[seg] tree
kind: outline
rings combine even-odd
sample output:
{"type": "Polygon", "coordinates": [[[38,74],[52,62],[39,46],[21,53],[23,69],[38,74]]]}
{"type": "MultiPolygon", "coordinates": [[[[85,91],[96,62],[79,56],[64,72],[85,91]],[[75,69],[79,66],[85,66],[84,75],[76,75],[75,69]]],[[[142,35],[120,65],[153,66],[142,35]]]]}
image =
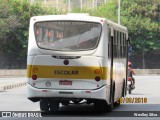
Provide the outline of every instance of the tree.
{"type": "MultiPolygon", "coordinates": [[[[142,52],[159,51],[160,51],[160,0],[121,0],[121,24],[127,27],[129,32],[129,35],[132,41],[131,44],[133,48],[134,52],[134,54],[141,54],[142,52]]],[[[113,21],[117,23],[118,21],[118,0],[108,0],[106,5],[100,6],[93,11],[94,10],[83,10],[83,12],[87,12],[94,16],[104,17],[113,21]]]]}
{"type": "Polygon", "coordinates": [[[37,3],[35,4],[31,4],[25,0],[0,0],[1,4],[0,5],[0,27],[1,27],[0,32],[0,52],[3,53],[10,53],[14,54],[14,53],[18,54],[17,60],[20,60],[26,57],[27,51],[28,33],[29,23],[30,17],[37,15],[53,14],[57,14],[57,11],[53,8],[45,6],[42,5],[37,3]]]}
{"type": "Polygon", "coordinates": [[[131,37],[132,41],[132,45],[135,52],[135,54],[136,54],[144,52],[149,52],[152,50],[159,50],[160,48],[160,26],[160,0],[132,0],[130,1],[126,0],[122,0],[121,18],[122,24],[123,24],[128,27],[129,31],[129,36],[131,37]]]}

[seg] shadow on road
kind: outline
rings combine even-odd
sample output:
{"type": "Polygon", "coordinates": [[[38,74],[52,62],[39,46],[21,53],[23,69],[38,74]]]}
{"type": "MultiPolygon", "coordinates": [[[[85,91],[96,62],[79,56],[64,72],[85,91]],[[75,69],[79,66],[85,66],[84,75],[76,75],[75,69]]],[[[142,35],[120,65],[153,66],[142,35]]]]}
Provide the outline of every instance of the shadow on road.
{"type": "Polygon", "coordinates": [[[44,117],[49,116],[59,117],[59,116],[63,117],[64,116],[70,117],[73,116],[71,117],[77,116],[75,117],[90,116],[103,116],[107,113],[103,112],[99,112],[94,110],[94,105],[80,104],[82,105],[76,105],[72,104],[74,105],[62,106],[60,107],[59,111],[55,112],[42,112],[42,116],[44,117]]]}

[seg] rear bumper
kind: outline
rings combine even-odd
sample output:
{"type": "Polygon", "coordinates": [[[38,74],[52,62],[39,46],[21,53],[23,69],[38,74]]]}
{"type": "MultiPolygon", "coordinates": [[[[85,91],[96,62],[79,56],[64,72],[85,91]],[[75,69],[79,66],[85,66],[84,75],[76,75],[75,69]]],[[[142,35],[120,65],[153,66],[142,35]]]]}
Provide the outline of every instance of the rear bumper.
{"type": "Polygon", "coordinates": [[[32,100],[33,101],[32,99],[50,98],[67,98],[72,99],[77,98],[92,99],[99,99],[106,100],[107,95],[106,86],[104,86],[98,89],[94,90],[65,90],[49,89],[39,89],[34,87],[27,83],[27,93],[28,91],[27,95],[28,99],[32,100]]]}

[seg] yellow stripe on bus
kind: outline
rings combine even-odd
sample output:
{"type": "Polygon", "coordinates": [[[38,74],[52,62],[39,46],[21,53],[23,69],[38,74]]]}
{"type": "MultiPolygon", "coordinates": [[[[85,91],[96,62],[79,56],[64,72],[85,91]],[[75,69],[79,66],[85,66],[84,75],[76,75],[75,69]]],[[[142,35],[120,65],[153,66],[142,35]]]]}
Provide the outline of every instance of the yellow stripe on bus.
{"type": "Polygon", "coordinates": [[[78,79],[95,79],[96,76],[98,76],[102,79],[100,80],[106,80],[107,76],[107,67],[101,67],[101,70],[100,67],[96,66],[55,66],[33,65],[27,65],[27,77],[30,78],[33,76],[31,75],[37,75],[38,78],[61,78],[78,79]],[[94,70],[99,69],[102,71],[98,74],[95,74],[94,70]]]}

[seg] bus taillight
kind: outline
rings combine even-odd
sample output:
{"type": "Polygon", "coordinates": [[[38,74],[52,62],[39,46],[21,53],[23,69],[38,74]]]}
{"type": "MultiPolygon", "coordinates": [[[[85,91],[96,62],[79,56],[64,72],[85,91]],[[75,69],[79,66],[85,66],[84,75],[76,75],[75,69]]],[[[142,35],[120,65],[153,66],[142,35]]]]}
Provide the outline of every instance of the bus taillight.
{"type": "Polygon", "coordinates": [[[95,79],[98,83],[100,81],[100,77],[98,76],[96,76],[95,79]]]}
{"type": "Polygon", "coordinates": [[[95,69],[94,72],[96,74],[100,74],[100,70],[99,69],[95,69]]]}
{"type": "Polygon", "coordinates": [[[32,75],[32,79],[35,80],[37,79],[37,75],[32,75]]]}

